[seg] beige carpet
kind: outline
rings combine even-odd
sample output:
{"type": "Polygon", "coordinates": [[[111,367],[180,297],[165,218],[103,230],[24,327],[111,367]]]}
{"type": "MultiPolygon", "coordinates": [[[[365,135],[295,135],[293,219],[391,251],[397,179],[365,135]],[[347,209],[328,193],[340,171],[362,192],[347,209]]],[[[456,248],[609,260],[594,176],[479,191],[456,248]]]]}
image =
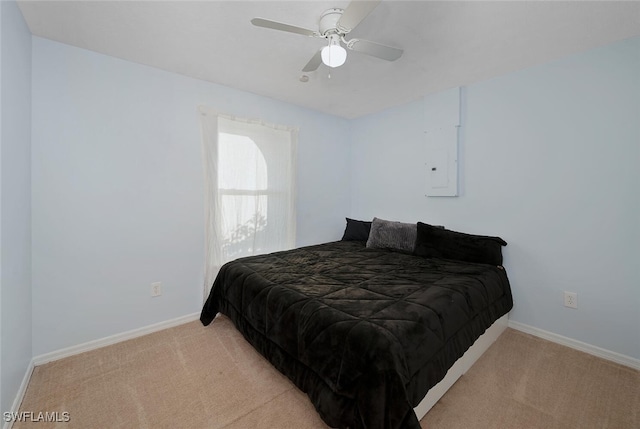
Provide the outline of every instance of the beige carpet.
{"type": "MultiPolygon", "coordinates": [[[[32,413],[35,419],[40,412],[69,412],[70,422],[16,422],[13,428],[141,428],[228,428],[326,428],[306,396],[249,346],[226,317],[220,317],[206,329],[198,321],[107,347],[36,367],[20,410],[32,413]]],[[[469,372],[459,380],[421,422],[423,428],[640,428],[640,373],[636,371],[512,330],[507,330],[469,372]]]]}

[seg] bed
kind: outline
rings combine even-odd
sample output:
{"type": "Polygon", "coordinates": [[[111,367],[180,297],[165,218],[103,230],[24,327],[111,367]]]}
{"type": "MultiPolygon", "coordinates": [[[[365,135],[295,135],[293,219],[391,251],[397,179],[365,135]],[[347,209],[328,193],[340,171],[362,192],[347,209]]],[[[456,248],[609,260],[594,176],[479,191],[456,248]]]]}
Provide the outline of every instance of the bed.
{"type": "MultiPolygon", "coordinates": [[[[418,250],[419,231],[411,252],[390,246],[371,246],[370,240],[344,240],[263,255],[243,258],[227,263],[221,268],[201,313],[201,322],[208,326],[219,312],[227,315],[248,341],[279,370],[307,394],[324,421],[331,427],[379,429],[420,428],[417,414],[424,408],[424,396],[442,380],[453,365],[495,321],[506,315],[513,305],[510,287],[504,268],[500,265],[429,256],[418,250]]],[[[438,242],[429,236],[429,243],[438,242]]]]}

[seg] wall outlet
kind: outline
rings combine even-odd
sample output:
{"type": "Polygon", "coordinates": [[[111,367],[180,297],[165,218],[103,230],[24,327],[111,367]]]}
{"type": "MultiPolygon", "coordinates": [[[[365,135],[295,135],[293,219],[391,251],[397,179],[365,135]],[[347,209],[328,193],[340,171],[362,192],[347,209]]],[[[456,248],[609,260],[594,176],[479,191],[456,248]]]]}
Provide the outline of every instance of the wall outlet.
{"type": "Polygon", "coordinates": [[[157,297],[162,295],[162,283],[160,282],[153,282],[155,283],[151,283],[151,296],[153,297],[157,297]]]}
{"type": "Polygon", "coordinates": [[[578,302],[577,293],[564,291],[564,306],[567,307],[577,309],[578,307],[578,302]]]}

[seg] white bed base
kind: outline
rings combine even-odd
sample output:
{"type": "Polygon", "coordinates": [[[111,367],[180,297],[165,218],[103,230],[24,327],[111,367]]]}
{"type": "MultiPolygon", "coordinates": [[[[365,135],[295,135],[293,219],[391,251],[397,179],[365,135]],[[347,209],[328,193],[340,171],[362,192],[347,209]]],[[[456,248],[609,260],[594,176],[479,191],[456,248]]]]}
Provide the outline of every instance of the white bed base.
{"type": "Polygon", "coordinates": [[[448,371],[444,378],[430,390],[427,394],[414,410],[419,420],[423,418],[427,413],[458,379],[469,370],[469,369],[484,353],[502,333],[508,327],[508,314],[506,314],[492,324],[475,342],[465,353],[462,357],[458,359],[448,371]]]}

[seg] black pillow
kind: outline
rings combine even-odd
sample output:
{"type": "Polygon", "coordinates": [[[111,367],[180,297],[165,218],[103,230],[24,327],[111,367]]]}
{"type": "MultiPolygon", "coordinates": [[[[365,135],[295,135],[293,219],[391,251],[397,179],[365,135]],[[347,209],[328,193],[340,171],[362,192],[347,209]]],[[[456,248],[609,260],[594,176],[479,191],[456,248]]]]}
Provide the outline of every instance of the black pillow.
{"type": "Polygon", "coordinates": [[[480,263],[495,265],[502,265],[502,256],[501,247],[508,245],[505,241],[499,237],[473,235],[449,230],[418,222],[416,244],[414,253],[419,256],[431,258],[436,258],[453,259],[467,262],[480,263]]]}
{"type": "Polygon", "coordinates": [[[363,221],[346,218],[347,223],[344,234],[342,238],[343,241],[367,241],[369,236],[370,231],[372,222],[363,221]]]}

